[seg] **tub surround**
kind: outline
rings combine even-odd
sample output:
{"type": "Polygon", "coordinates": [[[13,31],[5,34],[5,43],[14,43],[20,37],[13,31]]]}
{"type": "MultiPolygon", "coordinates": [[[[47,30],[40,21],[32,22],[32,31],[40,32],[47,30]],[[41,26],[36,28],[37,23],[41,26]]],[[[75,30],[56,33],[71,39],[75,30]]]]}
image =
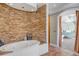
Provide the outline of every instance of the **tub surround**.
{"type": "Polygon", "coordinates": [[[36,11],[38,12],[27,12],[15,9],[6,5],[7,4],[1,4],[0,2],[0,38],[3,39],[3,40],[5,44],[8,43],[19,41],[23,40],[23,39],[27,34],[28,32],[32,33],[32,38],[36,40],[39,40],[41,42],[45,42],[46,40],[45,35],[46,37],[46,6],[45,5],[41,7],[36,11]]]}

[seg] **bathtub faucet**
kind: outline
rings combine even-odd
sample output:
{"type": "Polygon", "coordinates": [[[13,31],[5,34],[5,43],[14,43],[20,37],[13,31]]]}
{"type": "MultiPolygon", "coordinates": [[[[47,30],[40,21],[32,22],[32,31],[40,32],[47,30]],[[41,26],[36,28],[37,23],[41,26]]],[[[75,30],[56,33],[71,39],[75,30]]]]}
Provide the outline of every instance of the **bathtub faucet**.
{"type": "Polygon", "coordinates": [[[27,33],[24,39],[25,40],[32,40],[32,33],[27,33]]]}

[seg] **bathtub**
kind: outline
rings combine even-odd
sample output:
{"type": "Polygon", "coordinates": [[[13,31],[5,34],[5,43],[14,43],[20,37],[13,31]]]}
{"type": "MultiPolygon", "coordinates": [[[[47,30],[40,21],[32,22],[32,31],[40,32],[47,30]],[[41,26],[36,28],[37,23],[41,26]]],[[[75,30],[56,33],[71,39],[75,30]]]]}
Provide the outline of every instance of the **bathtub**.
{"type": "Polygon", "coordinates": [[[29,40],[25,41],[22,41],[8,44],[1,46],[0,49],[2,51],[12,51],[12,53],[5,54],[5,56],[39,56],[40,54],[40,42],[36,40],[29,40]]]}

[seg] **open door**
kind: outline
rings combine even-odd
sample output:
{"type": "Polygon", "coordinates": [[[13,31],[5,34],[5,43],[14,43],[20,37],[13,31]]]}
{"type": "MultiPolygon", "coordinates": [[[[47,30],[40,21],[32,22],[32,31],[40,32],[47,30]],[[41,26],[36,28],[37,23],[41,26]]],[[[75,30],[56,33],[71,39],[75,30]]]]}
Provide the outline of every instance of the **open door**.
{"type": "Polygon", "coordinates": [[[76,32],[76,37],[75,46],[74,50],[79,53],[79,11],[76,11],[76,17],[77,21],[76,32]]]}
{"type": "Polygon", "coordinates": [[[48,16],[48,48],[50,48],[50,16],[48,16]]]}
{"type": "Polygon", "coordinates": [[[62,45],[62,18],[63,17],[59,16],[59,47],[63,46],[62,45]]]}

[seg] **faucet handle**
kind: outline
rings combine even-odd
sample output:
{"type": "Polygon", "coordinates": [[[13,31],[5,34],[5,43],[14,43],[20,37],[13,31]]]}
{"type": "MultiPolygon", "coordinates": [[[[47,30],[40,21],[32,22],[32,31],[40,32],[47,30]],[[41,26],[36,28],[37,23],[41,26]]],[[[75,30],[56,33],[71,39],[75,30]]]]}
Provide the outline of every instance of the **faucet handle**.
{"type": "Polygon", "coordinates": [[[4,43],[1,39],[0,42],[0,46],[4,45],[4,43]]]}
{"type": "Polygon", "coordinates": [[[27,36],[27,40],[32,40],[32,33],[28,33],[27,36]]]}

